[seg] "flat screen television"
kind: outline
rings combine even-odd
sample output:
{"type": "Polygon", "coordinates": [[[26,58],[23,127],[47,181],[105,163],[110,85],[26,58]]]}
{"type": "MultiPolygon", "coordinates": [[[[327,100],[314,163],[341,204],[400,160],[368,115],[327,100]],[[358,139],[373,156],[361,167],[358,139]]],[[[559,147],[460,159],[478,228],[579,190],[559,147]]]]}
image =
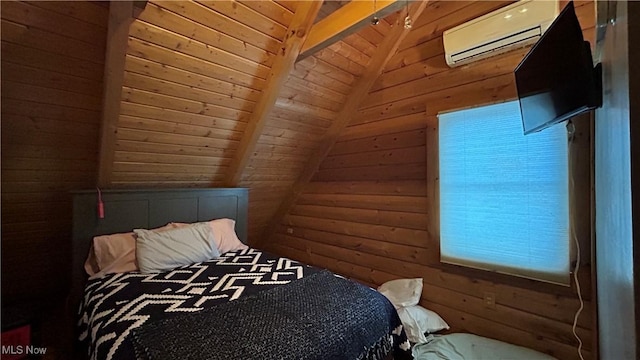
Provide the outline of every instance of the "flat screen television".
{"type": "Polygon", "coordinates": [[[594,68],[589,41],[584,40],[582,31],[574,9],[573,2],[569,2],[538,41],[530,50],[515,70],[516,85],[520,104],[524,133],[527,134],[539,131],[577,115],[601,106],[602,101],[601,70],[600,63],[594,68]]]}

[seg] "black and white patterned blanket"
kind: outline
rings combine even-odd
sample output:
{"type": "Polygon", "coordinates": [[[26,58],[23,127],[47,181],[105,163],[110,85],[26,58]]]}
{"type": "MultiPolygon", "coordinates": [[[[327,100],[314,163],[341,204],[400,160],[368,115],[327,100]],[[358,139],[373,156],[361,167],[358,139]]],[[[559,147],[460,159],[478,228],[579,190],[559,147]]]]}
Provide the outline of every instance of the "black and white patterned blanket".
{"type": "MultiPolygon", "coordinates": [[[[207,309],[221,306],[234,307],[230,301],[246,297],[252,298],[267,290],[287,284],[320,271],[320,270],[289,259],[277,257],[254,249],[226,253],[217,259],[175,269],[166,273],[147,275],[136,273],[115,274],[91,281],[87,284],[83,301],[80,308],[80,340],[86,342],[90,359],[134,359],[133,333],[152,328],[157,321],[174,321],[165,319],[180,318],[189,323],[190,316],[184,314],[195,314],[207,309]]],[[[411,358],[404,331],[398,330],[399,320],[387,322],[389,338],[393,343],[396,358],[411,358]]],[[[348,337],[354,334],[341,334],[348,337]]]]}

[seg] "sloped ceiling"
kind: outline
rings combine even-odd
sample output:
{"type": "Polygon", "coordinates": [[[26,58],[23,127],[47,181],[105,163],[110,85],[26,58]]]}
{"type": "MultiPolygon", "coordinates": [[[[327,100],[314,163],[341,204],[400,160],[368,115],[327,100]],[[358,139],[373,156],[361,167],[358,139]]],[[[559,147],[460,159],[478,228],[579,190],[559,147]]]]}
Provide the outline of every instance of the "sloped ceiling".
{"type": "MultiPolygon", "coordinates": [[[[150,1],[129,25],[120,94],[115,105],[120,108],[112,122],[113,145],[101,148],[102,187],[189,187],[238,186],[250,188],[250,240],[259,237],[300,175],[312,153],[325,138],[329,129],[346,102],[356,82],[363,74],[377,47],[393,27],[384,20],[376,26],[367,26],[289,67],[280,65],[291,26],[301,5],[310,2],[276,1],[150,1]],[[245,138],[254,127],[256,118],[263,122],[252,144],[245,138]],[[276,95],[273,106],[264,106],[264,97],[276,95]],[[284,80],[281,86],[273,87],[273,77],[284,80]]],[[[319,6],[311,10],[315,19],[319,6]]]]}

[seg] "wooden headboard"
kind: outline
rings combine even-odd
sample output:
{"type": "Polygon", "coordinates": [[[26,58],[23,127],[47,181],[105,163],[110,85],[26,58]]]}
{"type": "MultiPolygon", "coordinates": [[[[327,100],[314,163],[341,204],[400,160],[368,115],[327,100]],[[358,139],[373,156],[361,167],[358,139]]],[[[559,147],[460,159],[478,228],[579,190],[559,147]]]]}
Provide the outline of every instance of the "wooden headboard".
{"type": "Polygon", "coordinates": [[[102,190],[102,197],[104,208],[104,218],[99,220],[97,211],[98,195],[97,190],[79,191],[73,192],[72,273],[71,302],[78,301],[87,278],[83,266],[94,236],[114,233],[129,232],[136,228],[148,229],[163,226],[170,222],[192,222],[205,221],[217,218],[230,218],[236,221],[236,233],[243,243],[247,243],[248,213],[248,188],[210,188],[208,189],[152,189],[102,190]]]}

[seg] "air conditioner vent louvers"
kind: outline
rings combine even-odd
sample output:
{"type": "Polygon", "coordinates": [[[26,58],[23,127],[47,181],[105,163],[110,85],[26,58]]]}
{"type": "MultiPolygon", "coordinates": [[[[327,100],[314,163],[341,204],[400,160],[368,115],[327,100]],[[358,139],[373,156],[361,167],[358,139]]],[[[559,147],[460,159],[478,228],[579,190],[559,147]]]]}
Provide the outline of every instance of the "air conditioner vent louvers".
{"type": "Polygon", "coordinates": [[[531,43],[527,40],[535,39],[536,40],[542,35],[541,26],[536,26],[536,27],[524,30],[506,38],[494,40],[484,44],[479,45],[470,49],[462,51],[457,53],[451,54],[451,58],[457,62],[475,56],[480,56],[495,50],[511,46],[514,44],[521,42],[531,43]],[[468,55],[473,54],[475,55],[468,55]]]}

